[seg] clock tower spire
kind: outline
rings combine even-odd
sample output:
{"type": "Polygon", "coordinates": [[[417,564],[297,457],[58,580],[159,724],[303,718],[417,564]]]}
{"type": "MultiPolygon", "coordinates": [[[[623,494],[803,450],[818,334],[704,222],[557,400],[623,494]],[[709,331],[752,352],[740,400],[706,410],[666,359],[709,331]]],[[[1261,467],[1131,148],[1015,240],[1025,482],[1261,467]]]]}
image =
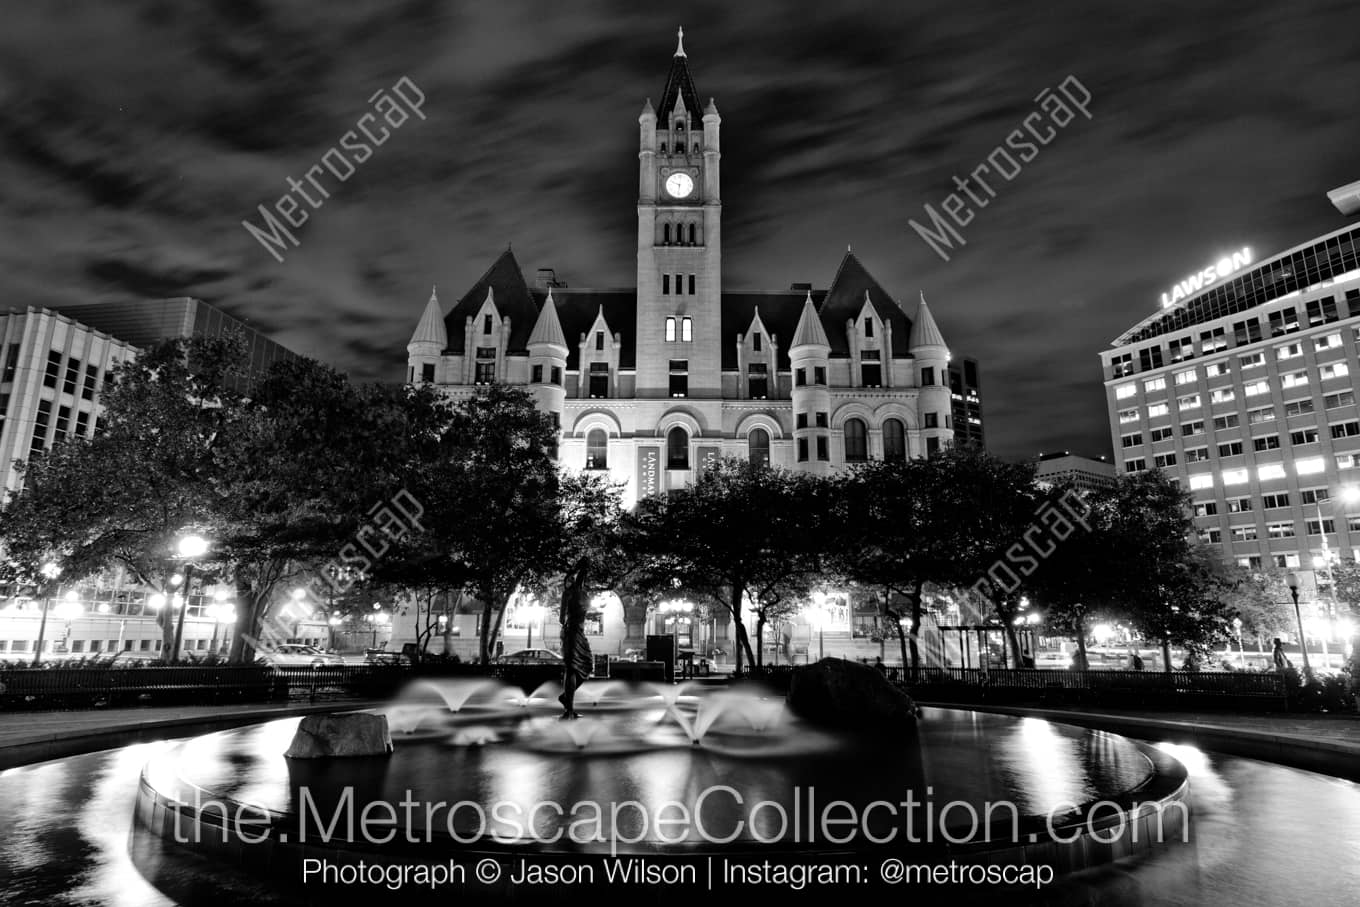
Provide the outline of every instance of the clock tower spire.
{"type": "Polygon", "coordinates": [[[678,32],[676,49],[657,108],[648,99],[639,118],[639,161],[637,315],[637,397],[683,396],[718,399],[721,391],[721,204],[719,190],[719,134],[721,119],[712,99],[702,108],[690,73],[681,28],[678,32]]]}

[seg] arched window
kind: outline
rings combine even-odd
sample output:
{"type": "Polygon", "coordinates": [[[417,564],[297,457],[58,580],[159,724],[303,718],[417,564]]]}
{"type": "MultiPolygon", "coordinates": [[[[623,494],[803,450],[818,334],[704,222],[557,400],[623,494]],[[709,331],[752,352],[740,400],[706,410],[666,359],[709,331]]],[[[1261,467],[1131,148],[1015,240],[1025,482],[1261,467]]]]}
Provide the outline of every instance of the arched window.
{"type": "Polygon", "coordinates": [[[770,461],[770,438],[768,432],[761,428],[755,428],[750,431],[748,438],[749,461],[752,465],[761,467],[768,466],[770,461]]]}
{"type": "Polygon", "coordinates": [[[667,153],[667,145],[664,141],[659,144],[659,152],[663,154],[667,153]]]}
{"type": "Polygon", "coordinates": [[[671,227],[670,223],[663,224],[663,245],[671,245],[671,227]]]}
{"type": "Polygon", "coordinates": [[[687,432],[684,428],[677,426],[668,431],[667,440],[668,453],[667,458],[667,465],[669,469],[689,469],[689,440],[687,432]]]}
{"type": "Polygon", "coordinates": [[[905,430],[902,422],[897,419],[887,419],[883,425],[884,459],[888,461],[900,461],[906,459],[906,451],[905,430]]]}
{"type": "Polygon", "coordinates": [[[696,154],[700,153],[700,147],[698,142],[694,142],[692,150],[696,154]]]}
{"type": "Polygon", "coordinates": [[[689,225],[689,234],[688,239],[690,244],[692,245],[696,244],[697,231],[694,222],[689,225]]]}
{"type": "Polygon", "coordinates": [[[587,437],[586,470],[603,470],[607,468],[607,433],[602,429],[597,428],[589,431],[587,437]]]}
{"type": "Polygon", "coordinates": [[[865,423],[861,419],[853,418],[846,422],[844,427],[845,455],[846,462],[855,463],[867,461],[867,436],[865,423]]]}

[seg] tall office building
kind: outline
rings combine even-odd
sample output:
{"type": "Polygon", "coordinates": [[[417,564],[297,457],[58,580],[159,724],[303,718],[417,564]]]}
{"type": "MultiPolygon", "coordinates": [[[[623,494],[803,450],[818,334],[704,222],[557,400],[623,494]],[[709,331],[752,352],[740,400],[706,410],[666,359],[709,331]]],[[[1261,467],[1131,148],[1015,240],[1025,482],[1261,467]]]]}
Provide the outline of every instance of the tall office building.
{"type": "Polygon", "coordinates": [[[985,449],[985,440],[979,366],[977,360],[965,357],[951,359],[948,370],[955,444],[985,449]]]}
{"type": "Polygon", "coordinates": [[[1036,460],[1036,480],[1042,485],[1065,484],[1084,490],[1094,490],[1113,486],[1116,480],[1117,472],[1114,463],[1104,457],[1098,459],[1072,454],[1068,450],[1040,455],[1036,460]]]}
{"type": "Polygon", "coordinates": [[[1114,449],[1123,472],[1161,467],[1193,495],[1195,523],[1201,537],[1244,565],[1272,564],[1316,573],[1325,585],[1329,560],[1354,557],[1360,548],[1360,412],[1356,405],[1356,378],[1360,370],[1360,225],[1353,224],[1257,262],[1247,249],[1228,255],[1163,293],[1159,309],[1123,333],[1101,354],[1114,449]]]}

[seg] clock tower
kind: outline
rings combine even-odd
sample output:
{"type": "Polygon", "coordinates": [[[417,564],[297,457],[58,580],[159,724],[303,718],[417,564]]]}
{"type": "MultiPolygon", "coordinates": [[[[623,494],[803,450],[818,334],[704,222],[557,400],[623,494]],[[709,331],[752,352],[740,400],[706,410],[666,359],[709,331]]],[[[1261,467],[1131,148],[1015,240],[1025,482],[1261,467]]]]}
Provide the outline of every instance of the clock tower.
{"type": "Polygon", "coordinates": [[[719,190],[719,115],[712,99],[702,109],[688,68],[682,29],[658,108],[648,100],[639,118],[640,132],[637,258],[636,397],[684,397],[716,399],[721,395],[721,206],[719,190]]]}

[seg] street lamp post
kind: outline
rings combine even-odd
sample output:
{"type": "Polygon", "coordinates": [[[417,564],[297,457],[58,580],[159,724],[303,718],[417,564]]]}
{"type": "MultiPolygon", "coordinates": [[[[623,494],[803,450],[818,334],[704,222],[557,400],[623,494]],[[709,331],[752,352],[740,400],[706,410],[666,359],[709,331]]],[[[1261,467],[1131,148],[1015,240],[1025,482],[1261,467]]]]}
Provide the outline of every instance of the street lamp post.
{"type": "Polygon", "coordinates": [[[51,605],[51,599],[52,587],[61,571],[60,567],[53,562],[46,562],[39,571],[47,581],[37,640],[35,646],[33,664],[35,668],[40,662],[44,644],[44,640],[48,611],[51,605]]]}
{"type": "Polygon", "coordinates": [[[208,551],[208,542],[202,537],[192,533],[181,538],[177,546],[178,555],[186,560],[183,578],[182,602],[177,620],[173,648],[170,661],[178,661],[182,646],[184,621],[189,605],[189,595],[194,565],[193,559],[203,556],[208,551]]]}
{"type": "Polygon", "coordinates": [[[1300,646],[1305,675],[1311,678],[1311,668],[1309,662],[1304,633],[1304,628],[1299,605],[1299,577],[1292,571],[1286,575],[1286,583],[1290,590],[1296,615],[1300,637],[1300,646]]]}

